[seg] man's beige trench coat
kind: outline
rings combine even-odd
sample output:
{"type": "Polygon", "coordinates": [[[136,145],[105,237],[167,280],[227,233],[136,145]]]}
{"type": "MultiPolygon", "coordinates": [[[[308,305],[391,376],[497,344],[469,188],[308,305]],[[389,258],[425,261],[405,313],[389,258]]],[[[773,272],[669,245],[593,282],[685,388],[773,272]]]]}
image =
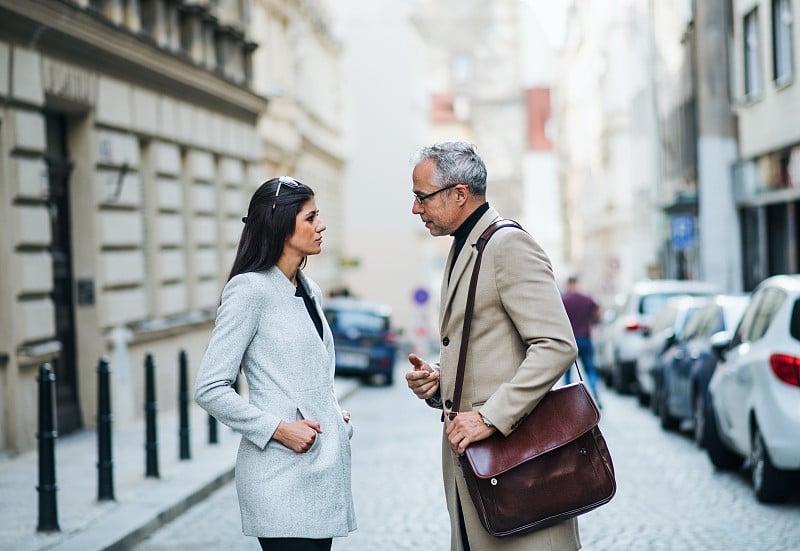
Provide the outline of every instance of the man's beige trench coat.
{"type": "MultiPolygon", "coordinates": [[[[516,228],[504,228],[496,232],[485,249],[479,274],[460,410],[478,410],[506,436],[522,420],[577,358],[577,348],[548,257],[530,235],[516,228]]],[[[493,537],[482,526],[470,498],[456,457],[443,434],[443,471],[445,491],[452,529],[452,551],[463,550],[458,519],[458,499],[463,513],[471,551],[502,550],[572,550],[580,548],[577,521],[573,520],[521,536],[493,537]]],[[[440,317],[441,344],[440,369],[440,388],[442,399],[447,405],[453,396],[466,301],[471,274],[477,255],[475,246],[480,235],[500,215],[491,207],[478,221],[459,254],[448,283],[447,274],[453,255],[452,247],[446,266],[441,294],[440,317]]]]}

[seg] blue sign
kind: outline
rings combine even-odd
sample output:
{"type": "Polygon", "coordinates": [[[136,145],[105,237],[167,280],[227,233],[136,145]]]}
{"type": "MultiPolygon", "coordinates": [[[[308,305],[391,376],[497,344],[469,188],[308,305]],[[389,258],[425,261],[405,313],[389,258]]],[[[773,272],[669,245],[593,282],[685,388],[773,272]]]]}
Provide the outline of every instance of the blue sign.
{"type": "Polygon", "coordinates": [[[419,288],[415,290],[413,297],[414,301],[418,304],[422,305],[428,302],[429,294],[427,290],[422,288],[419,288]]]}
{"type": "Polygon", "coordinates": [[[670,228],[671,232],[671,242],[673,250],[687,250],[695,247],[696,236],[695,219],[692,215],[676,215],[671,218],[670,228]]]}

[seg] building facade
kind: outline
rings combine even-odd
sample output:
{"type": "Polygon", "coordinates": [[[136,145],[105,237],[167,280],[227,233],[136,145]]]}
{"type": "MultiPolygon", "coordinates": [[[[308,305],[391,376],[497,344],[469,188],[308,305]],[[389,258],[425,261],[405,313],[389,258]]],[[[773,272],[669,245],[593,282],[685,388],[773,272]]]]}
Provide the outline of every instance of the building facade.
{"type": "MultiPolygon", "coordinates": [[[[744,258],[748,244],[739,240],[739,220],[756,219],[742,208],[742,179],[754,174],[755,160],[737,163],[739,139],[754,132],[736,121],[743,111],[732,79],[744,46],[737,42],[743,15],[735,16],[731,2],[672,0],[641,2],[617,1],[618,9],[610,10],[577,0],[569,13],[572,20],[563,49],[559,94],[559,146],[562,176],[567,196],[567,249],[570,259],[595,279],[586,283],[608,302],[640,278],[702,279],[714,283],[721,291],[734,292],[743,289],[743,266],[758,270],[759,263],[744,258]]],[[[786,103],[780,117],[794,110],[786,103]]],[[[744,107],[763,102],[761,96],[744,107]]]]}
{"type": "Polygon", "coordinates": [[[558,138],[556,144],[559,162],[559,177],[564,198],[565,252],[567,263],[580,273],[583,285],[607,305],[636,280],[664,276],[659,254],[663,216],[657,198],[659,183],[658,143],[655,139],[658,118],[655,101],[654,48],[647,3],[628,0],[615,0],[611,6],[585,0],[576,0],[568,12],[565,40],[560,53],[560,71],[555,89],[558,138]]]}
{"type": "Polygon", "coordinates": [[[248,197],[264,171],[256,123],[268,102],[253,91],[252,57],[256,47],[242,21],[249,19],[250,1],[92,0],[1,0],[0,5],[0,222],[0,264],[4,267],[0,291],[0,450],[23,450],[35,446],[38,367],[46,361],[56,373],[57,421],[60,434],[95,423],[97,396],[96,370],[100,356],[111,361],[114,422],[124,422],[142,415],[145,354],[153,353],[158,373],[158,401],[162,408],[176,408],[178,352],[185,349],[195,370],[206,345],[224,279],[237,244],[248,197]]]}
{"type": "Polygon", "coordinates": [[[733,192],[740,219],[741,248],[743,256],[743,282],[745,290],[752,290],[763,278],[780,273],[797,273],[800,269],[800,223],[797,218],[800,205],[800,83],[798,79],[800,4],[797,0],[734,0],[732,26],[732,94],[738,117],[739,158],[733,169],[733,192]]]}
{"type": "Polygon", "coordinates": [[[333,17],[329,3],[322,0],[253,0],[249,28],[251,37],[260,45],[253,55],[253,89],[260,95],[270,99],[257,124],[263,159],[262,168],[267,176],[292,175],[314,188],[317,204],[328,227],[323,254],[310,259],[306,270],[326,292],[335,292],[345,286],[340,259],[344,256],[344,203],[343,190],[346,165],[343,131],[343,87],[341,75],[342,41],[333,33],[333,17]]]}
{"type": "Polygon", "coordinates": [[[508,0],[487,3],[476,0],[460,1],[449,0],[444,2],[424,1],[419,3],[415,17],[426,47],[427,59],[427,88],[430,95],[431,141],[462,139],[476,144],[487,166],[489,182],[487,193],[490,201],[504,216],[517,219],[523,215],[523,159],[527,143],[526,93],[523,83],[521,57],[522,53],[520,16],[522,8],[519,2],[508,0]]]}

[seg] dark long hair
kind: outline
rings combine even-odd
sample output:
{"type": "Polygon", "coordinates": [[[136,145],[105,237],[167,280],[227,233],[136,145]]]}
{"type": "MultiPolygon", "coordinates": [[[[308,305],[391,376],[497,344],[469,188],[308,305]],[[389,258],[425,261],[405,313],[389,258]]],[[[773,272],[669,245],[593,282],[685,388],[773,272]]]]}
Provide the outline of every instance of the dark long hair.
{"type": "Polygon", "coordinates": [[[237,275],[248,272],[264,271],[273,267],[281,256],[286,239],[294,233],[296,217],[302,205],[314,196],[313,189],[290,177],[283,176],[265,181],[254,193],[249,204],[247,216],[243,218],[244,226],[235,258],[227,281],[237,275]]]}

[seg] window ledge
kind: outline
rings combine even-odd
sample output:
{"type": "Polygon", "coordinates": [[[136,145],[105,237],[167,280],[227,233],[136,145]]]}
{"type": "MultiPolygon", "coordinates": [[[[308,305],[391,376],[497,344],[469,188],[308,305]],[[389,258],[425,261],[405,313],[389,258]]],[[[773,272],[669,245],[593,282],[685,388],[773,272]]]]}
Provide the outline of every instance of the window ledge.
{"type": "Polygon", "coordinates": [[[129,344],[141,344],[169,337],[183,334],[213,325],[216,310],[203,310],[166,318],[160,318],[143,321],[128,325],[131,335],[129,344]]]}
{"type": "Polygon", "coordinates": [[[792,86],[794,82],[794,75],[790,73],[790,75],[776,79],[773,81],[776,91],[781,91],[788,88],[792,86]]]}
{"type": "Polygon", "coordinates": [[[747,94],[741,96],[737,103],[737,108],[744,108],[749,107],[758,103],[762,101],[764,97],[764,93],[762,89],[761,91],[749,95],[747,94]]]}
{"type": "Polygon", "coordinates": [[[57,340],[50,340],[39,343],[19,346],[16,352],[17,356],[17,360],[20,366],[33,365],[39,365],[43,363],[50,362],[59,355],[62,349],[61,343],[57,340]]]}

